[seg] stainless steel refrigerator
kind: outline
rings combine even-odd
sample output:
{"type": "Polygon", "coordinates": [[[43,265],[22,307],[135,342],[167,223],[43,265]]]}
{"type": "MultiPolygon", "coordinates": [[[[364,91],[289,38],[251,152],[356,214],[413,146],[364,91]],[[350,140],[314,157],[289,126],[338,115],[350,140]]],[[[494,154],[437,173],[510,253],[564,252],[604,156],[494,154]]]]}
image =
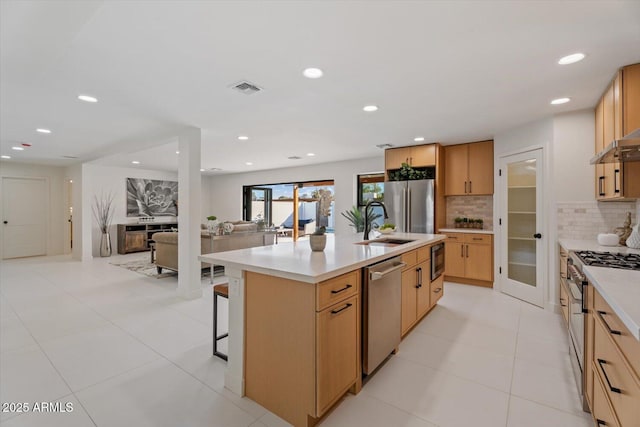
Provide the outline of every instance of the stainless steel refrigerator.
{"type": "Polygon", "coordinates": [[[384,191],[384,200],[389,218],[387,222],[395,224],[397,231],[402,232],[425,233],[434,233],[434,203],[435,199],[434,190],[434,179],[427,179],[425,180],[401,181],[389,181],[385,182],[384,191]]]}

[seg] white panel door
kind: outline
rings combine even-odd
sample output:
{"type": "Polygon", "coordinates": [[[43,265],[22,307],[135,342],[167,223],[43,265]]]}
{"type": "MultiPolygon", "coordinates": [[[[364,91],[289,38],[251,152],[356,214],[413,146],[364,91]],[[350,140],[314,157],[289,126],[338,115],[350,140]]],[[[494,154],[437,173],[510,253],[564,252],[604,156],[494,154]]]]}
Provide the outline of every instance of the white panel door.
{"type": "Polygon", "coordinates": [[[46,179],[40,178],[24,178],[2,177],[3,235],[3,259],[11,258],[46,255],[46,240],[47,229],[46,225],[48,217],[47,201],[48,195],[46,179]]]}
{"type": "Polygon", "coordinates": [[[542,211],[543,187],[542,148],[531,151],[501,158],[500,166],[501,172],[501,242],[501,291],[510,295],[541,307],[544,301],[544,255],[542,233],[545,218],[542,211]]]}

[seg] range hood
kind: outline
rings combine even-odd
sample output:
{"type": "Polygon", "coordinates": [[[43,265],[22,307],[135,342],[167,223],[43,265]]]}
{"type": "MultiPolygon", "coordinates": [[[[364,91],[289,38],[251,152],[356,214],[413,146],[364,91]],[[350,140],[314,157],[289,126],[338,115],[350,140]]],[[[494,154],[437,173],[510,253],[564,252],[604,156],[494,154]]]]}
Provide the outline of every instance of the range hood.
{"type": "Polygon", "coordinates": [[[621,139],[615,140],[599,153],[590,160],[590,164],[601,164],[619,162],[623,162],[640,161],[640,127],[621,139]]]}

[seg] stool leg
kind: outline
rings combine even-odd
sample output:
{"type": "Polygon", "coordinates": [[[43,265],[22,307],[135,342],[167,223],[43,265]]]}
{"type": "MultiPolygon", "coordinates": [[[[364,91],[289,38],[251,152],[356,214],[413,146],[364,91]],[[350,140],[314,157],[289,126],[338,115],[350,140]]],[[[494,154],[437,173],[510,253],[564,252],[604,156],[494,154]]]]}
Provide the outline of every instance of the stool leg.
{"type": "Polygon", "coordinates": [[[217,313],[218,301],[219,294],[214,291],[214,304],[213,317],[214,315],[213,324],[213,354],[218,357],[222,358],[223,360],[227,361],[228,359],[227,355],[218,351],[217,346],[217,342],[221,339],[228,337],[228,333],[223,334],[218,336],[217,323],[218,317],[217,313]]]}

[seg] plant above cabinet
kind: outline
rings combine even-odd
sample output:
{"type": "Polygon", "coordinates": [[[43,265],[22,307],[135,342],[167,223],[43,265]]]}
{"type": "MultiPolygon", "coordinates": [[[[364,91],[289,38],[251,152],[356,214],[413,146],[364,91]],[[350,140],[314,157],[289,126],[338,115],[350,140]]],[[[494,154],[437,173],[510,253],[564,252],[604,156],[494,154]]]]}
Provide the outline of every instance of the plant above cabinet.
{"type": "Polygon", "coordinates": [[[435,176],[435,167],[414,168],[406,163],[402,163],[401,168],[397,170],[389,170],[389,180],[392,181],[418,180],[425,179],[433,179],[435,176]]]}

